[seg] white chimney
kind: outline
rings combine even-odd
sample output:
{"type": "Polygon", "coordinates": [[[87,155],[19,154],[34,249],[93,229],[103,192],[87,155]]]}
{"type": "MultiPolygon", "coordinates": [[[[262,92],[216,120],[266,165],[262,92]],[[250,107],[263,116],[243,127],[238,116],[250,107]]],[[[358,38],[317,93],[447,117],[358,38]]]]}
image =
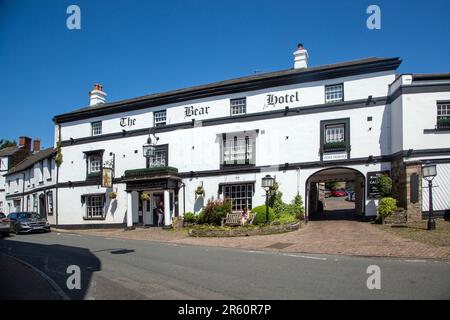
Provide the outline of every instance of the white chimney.
{"type": "Polygon", "coordinates": [[[308,61],[309,57],[308,53],[306,49],[304,49],[302,44],[299,44],[296,51],[293,53],[294,57],[294,68],[297,69],[303,69],[308,67],[308,61]]]}
{"type": "Polygon", "coordinates": [[[96,106],[94,105],[105,103],[106,97],[107,95],[103,90],[102,86],[99,84],[94,84],[94,88],[93,90],[89,92],[90,100],[90,106],[96,106]]]}

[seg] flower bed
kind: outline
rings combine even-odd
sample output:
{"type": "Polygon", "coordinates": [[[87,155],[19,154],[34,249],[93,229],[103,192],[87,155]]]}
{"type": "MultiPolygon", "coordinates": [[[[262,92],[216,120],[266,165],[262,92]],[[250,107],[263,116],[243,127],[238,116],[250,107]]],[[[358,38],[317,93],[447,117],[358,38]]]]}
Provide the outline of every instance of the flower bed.
{"type": "Polygon", "coordinates": [[[256,225],[249,225],[238,227],[228,227],[206,226],[198,226],[189,230],[188,235],[194,237],[241,237],[259,235],[266,235],[283,233],[295,231],[300,228],[300,221],[284,224],[256,225]]]}

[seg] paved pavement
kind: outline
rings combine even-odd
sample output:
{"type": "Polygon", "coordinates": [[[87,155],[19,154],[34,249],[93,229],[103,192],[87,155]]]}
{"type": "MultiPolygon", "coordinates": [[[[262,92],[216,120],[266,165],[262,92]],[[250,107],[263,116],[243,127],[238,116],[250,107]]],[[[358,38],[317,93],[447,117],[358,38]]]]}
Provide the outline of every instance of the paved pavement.
{"type": "Polygon", "coordinates": [[[48,234],[20,235],[0,240],[0,252],[7,252],[28,262],[48,275],[73,299],[431,299],[450,299],[450,264],[442,261],[352,257],[333,255],[319,255],[209,247],[103,237],[52,232],[48,234]],[[381,268],[381,290],[368,290],[367,285],[367,267],[375,264],[381,268]],[[81,268],[81,290],[69,290],[66,285],[68,275],[66,271],[71,264],[81,268]]]}
{"type": "Polygon", "coordinates": [[[4,253],[0,253],[0,300],[59,300],[63,298],[61,296],[40,273],[29,266],[4,253]]]}
{"type": "Polygon", "coordinates": [[[450,260],[450,247],[438,247],[400,237],[384,231],[369,223],[347,220],[311,221],[299,230],[291,233],[274,235],[233,238],[192,238],[181,232],[163,230],[159,228],[141,228],[131,231],[126,231],[122,229],[110,230],[91,230],[75,231],[78,233],[88,235],[97,235],[105,237],[140,240],[159,241],[175,244],[208,246],[283,252],[349,255],[354,256],[389,257],[395,257],[427,259],[443,259],[450,260]]]}

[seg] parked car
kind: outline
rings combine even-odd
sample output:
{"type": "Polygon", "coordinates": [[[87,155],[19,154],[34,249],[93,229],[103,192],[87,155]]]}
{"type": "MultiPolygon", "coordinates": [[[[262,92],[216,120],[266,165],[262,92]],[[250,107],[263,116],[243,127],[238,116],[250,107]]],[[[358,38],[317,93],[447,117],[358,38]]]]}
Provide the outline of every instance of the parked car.
{"type": "Polygon", "coordinates": [[[35,212],[15,212],[9,214],[8,218],[10,221],[11,226],[11,230],[17,234],[22,233],[28,233],[37,231],[50,232],[50,225],[48,221],[35,212]]]}
{"type": "Polygon", "coordinates": [[[9,236],[10,234],[10,221],[6,216],[4,213],[0,212],[0,234],[4,236],[9,236]]]}
{"type": "Polygon", "coordinates": [[[329,198],[331,195],[331,191],[327,190],[324,191],[324,196],[325,198],[329,198]]]}
{"type": "Polygon", "coordinates": [[[334,197],[343,197],[347,196],[347,192],[345,190],[339,189],[341,190],[335,190],[331,191],[331,196],[334,197]]]}

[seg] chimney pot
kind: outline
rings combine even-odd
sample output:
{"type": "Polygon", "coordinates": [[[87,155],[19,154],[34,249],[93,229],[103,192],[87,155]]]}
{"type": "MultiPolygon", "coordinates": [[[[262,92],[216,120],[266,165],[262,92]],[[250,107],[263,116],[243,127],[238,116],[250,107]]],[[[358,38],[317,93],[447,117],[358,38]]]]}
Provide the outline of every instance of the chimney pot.
{"type": "Polygon", "coordinates": [[[308,62],[309,58],[308,51],[304,48],[302,44],[300,43],[299,45],[298,43],[297,50],[293,53],[294,57],[294,68],[297,69],[303,69],[308,67],[308,62]]]}
{"type": "Polygon", "coordinates": [[[95,84],[94,85],[93,90],[89,92],[90,100],[90,106],[95,106],[99,104],[105,103],[107,94],[103,91],[103,86],[97,83],[95,84]]]}
{"type": "Polygon", "coordinates": [[[20,136],[19,139],[19,145],[20,147],[25,149],[29,151],[31,151],[31,145],[32,139],[28,137],[24,136],[20,136]]]}
{"type": "Polygon", "coordinates": [[[36,138],[33,142],[33,153],[41,152],[40,151],[40,146],[41,140],[38,138],[36,138]]]}

